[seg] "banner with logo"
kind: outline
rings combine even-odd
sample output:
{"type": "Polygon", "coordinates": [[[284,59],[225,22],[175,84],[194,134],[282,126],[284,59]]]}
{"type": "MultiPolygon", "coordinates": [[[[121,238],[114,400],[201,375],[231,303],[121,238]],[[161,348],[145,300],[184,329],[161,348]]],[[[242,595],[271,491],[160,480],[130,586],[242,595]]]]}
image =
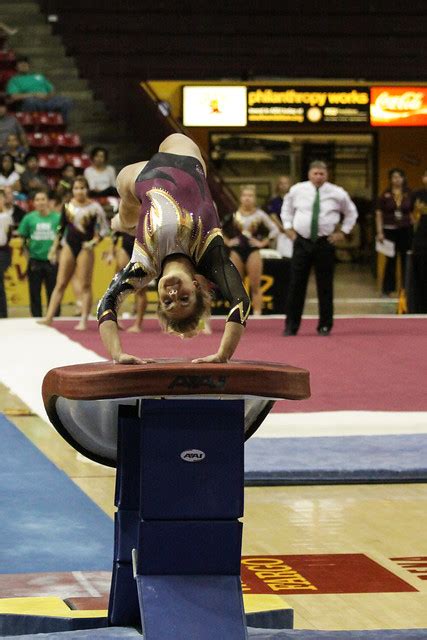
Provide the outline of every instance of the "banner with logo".
{"type": "MultiPolygon", "coordinates": [[[[12,263],[5,275],[5,285],[7,300],[9,305],[18,307],[29,306],[29,292],[27,274],[28,258],[21,239],[16,238],[11,240],[12,256],[12,263]]],[[[105,292],[115,272],[115,265],[106,263],[102,258],[102,254],[108,250],[110,246],[110,239],[104,239],[95,249],[95,264],[92,285],[93,295],[95,301],[99,300],[105,292]]],[[[71,284],[66,290],[63,300],[64,305],[76,301],[71,284]]],[[[44,287],[42,289],[42,303],[46,303],[44,287]]]]}
{"type": "Polygon", "coordinates": [[[370,120],[372,126],[427,126],[427,87],[371,87],[370,120]]]}
{"type": "Polygon", "coordinates": [[[321,86],[313,87],[259,86],[261,87],[248,87],[248,123],[259,123],[280,122],[297,125],[306,124],[369,123],[369,89],[365,87],[325,87],[321,86]]]}
{"type": "Polygon", "coordinates": [[[205,126],[209,127],[224,126],[246,126],[246,86],[220,86],[214,85],[206,86],[188,85],[183,87],[183,120],[184,126],[205,126]]]}

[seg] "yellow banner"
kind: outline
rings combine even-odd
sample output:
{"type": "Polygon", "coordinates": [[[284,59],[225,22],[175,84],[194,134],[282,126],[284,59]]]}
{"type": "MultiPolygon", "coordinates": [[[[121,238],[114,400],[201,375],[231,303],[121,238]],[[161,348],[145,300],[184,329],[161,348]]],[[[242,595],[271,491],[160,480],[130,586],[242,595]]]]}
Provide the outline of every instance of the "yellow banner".
{"type": "MultiPolygon", "coordinates": [[[[16,238],[11,240],[12,254],[12,263],[5,275],[5,285],[8,305],[29,307],[29,293],[27,277],[27,271],[28,261],[23,248],[22,240],[16,238]]],[[[115,272],[115,264],[108,265],[102,258],[102,254],[107,251],[111,245],[111,241],[107,238],[102,241],[95,249],[95,262],[92,289],[94,301],[99,300],[106,290],[115,272]]],[[[67,288],[64,296],[63,303],[67,304],[75,302],[75,299],[71,283],[67,288]]],[[[46,303],[45,293],[43,289],[42,294],[42,303],[46,303]]]]}

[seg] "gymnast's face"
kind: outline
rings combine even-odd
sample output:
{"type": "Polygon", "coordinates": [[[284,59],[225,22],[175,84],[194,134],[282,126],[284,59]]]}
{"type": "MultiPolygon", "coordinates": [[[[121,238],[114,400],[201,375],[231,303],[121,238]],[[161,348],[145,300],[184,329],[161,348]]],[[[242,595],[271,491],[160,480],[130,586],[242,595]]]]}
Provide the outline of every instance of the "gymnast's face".
{"type": "Polygon", "coordinates": [[[79,202],[84,202],[87,198],[88,194],[88,190],[86,185],[83,181],[76,180],[73,185],[72,190],[72,194],[74,199],[79,202]]]}
{"type": "Polygon", "coordinates": [[[191,276],[180,271],[179,275],[171,273],[160,278],[158,285],[158,293],[161,306],[164,313],[172,318],[183,319],[189,316],[193,313],[196,302],[196,292],[199,285],[197,281],[192,279],[191,276]]]}

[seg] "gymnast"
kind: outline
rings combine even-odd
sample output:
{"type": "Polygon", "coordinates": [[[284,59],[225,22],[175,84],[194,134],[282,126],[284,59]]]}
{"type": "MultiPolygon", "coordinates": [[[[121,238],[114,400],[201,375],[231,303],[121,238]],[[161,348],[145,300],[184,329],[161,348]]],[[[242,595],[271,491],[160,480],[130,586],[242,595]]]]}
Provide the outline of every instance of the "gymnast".
{"type": "Polygon", "coordinates": [[[79,176],[72,182],[72,197],[69,203],[64,204],[61,219],[56,238],[49,253],[49,260],[54,263],[57,261],[57,254],[60,249],[58,272],[55,288],[51,296],[46,317],[38,322],[42,324],[50,325],[64,295],[66,287],[76,272],[77,278],[76,284],[82,303],[82,314],[79,322],[75,329],[85,331],[92,303],[92,278],[94,263],[93,249],[109,232],[107,220],[103,209],[100,204],[88,197],[88,183],[84,177],[79,176]]]}
{"type": "Polygon", "coordinates": [[[230,260],[222,236],[219,219],[206,180],[206,168],[199,149],[192,140],[181,134],[172,134],[162,142],[157,153],[147,162],[140,162],[124,167],[117,177],[117,188],[121,198],[118,213],[112,222],[113,230],[132,234],[136,236],[131,259],[125,268],[115,276],[98,307],[98,318],[102,340],[114,361],[121,364],[143,364],[153,360],[146,358],[141,359],[123,352],[117,324],[118,308],[125,295],[146,288],[152,279],[158,279],[158,317],[163,331],[189,338],[197,334],[204,318],[209,315],[211,306],[210,282],[216,285],[231,307],[217,353],[196,359],[192,362],[227,362],[232,356],[243,333],[250,308],[250,302],[237,269],[230,260]]]}

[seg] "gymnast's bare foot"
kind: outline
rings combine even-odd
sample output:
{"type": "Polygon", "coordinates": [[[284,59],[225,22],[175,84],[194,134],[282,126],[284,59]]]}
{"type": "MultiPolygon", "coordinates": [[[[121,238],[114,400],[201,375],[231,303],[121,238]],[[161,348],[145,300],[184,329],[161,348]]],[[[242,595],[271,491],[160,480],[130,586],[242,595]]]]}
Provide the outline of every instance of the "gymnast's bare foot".
{"type": "Polygon", "coordinates": [[[43,318],[36,321],[37,323],[38,324],[46,326],[51,326],[52,324],[52,320],[49,320],[45,318],[43,318]]]}
{"type": "Polygon", "coordinates": [[[210,335],[212,334],[212,330],[211,325],[208,319],[206,319],[202,322],[204,322],[204,326],[202,330],[202,334],[206,335],[210,335]]]}
{"type": "Polygon", "coordinates": [[[83,331],[87,330],[87,321],[83,320],[82,320],[73,328],[78,331],[83,331]]]}
{"type": "Polygon", "coordinates": [[[137,333],[142,332],[142,326],[138,324],[134,323],[134,324],[130,326],[127,330],[127,332],[132,333],[137,333]]]}

